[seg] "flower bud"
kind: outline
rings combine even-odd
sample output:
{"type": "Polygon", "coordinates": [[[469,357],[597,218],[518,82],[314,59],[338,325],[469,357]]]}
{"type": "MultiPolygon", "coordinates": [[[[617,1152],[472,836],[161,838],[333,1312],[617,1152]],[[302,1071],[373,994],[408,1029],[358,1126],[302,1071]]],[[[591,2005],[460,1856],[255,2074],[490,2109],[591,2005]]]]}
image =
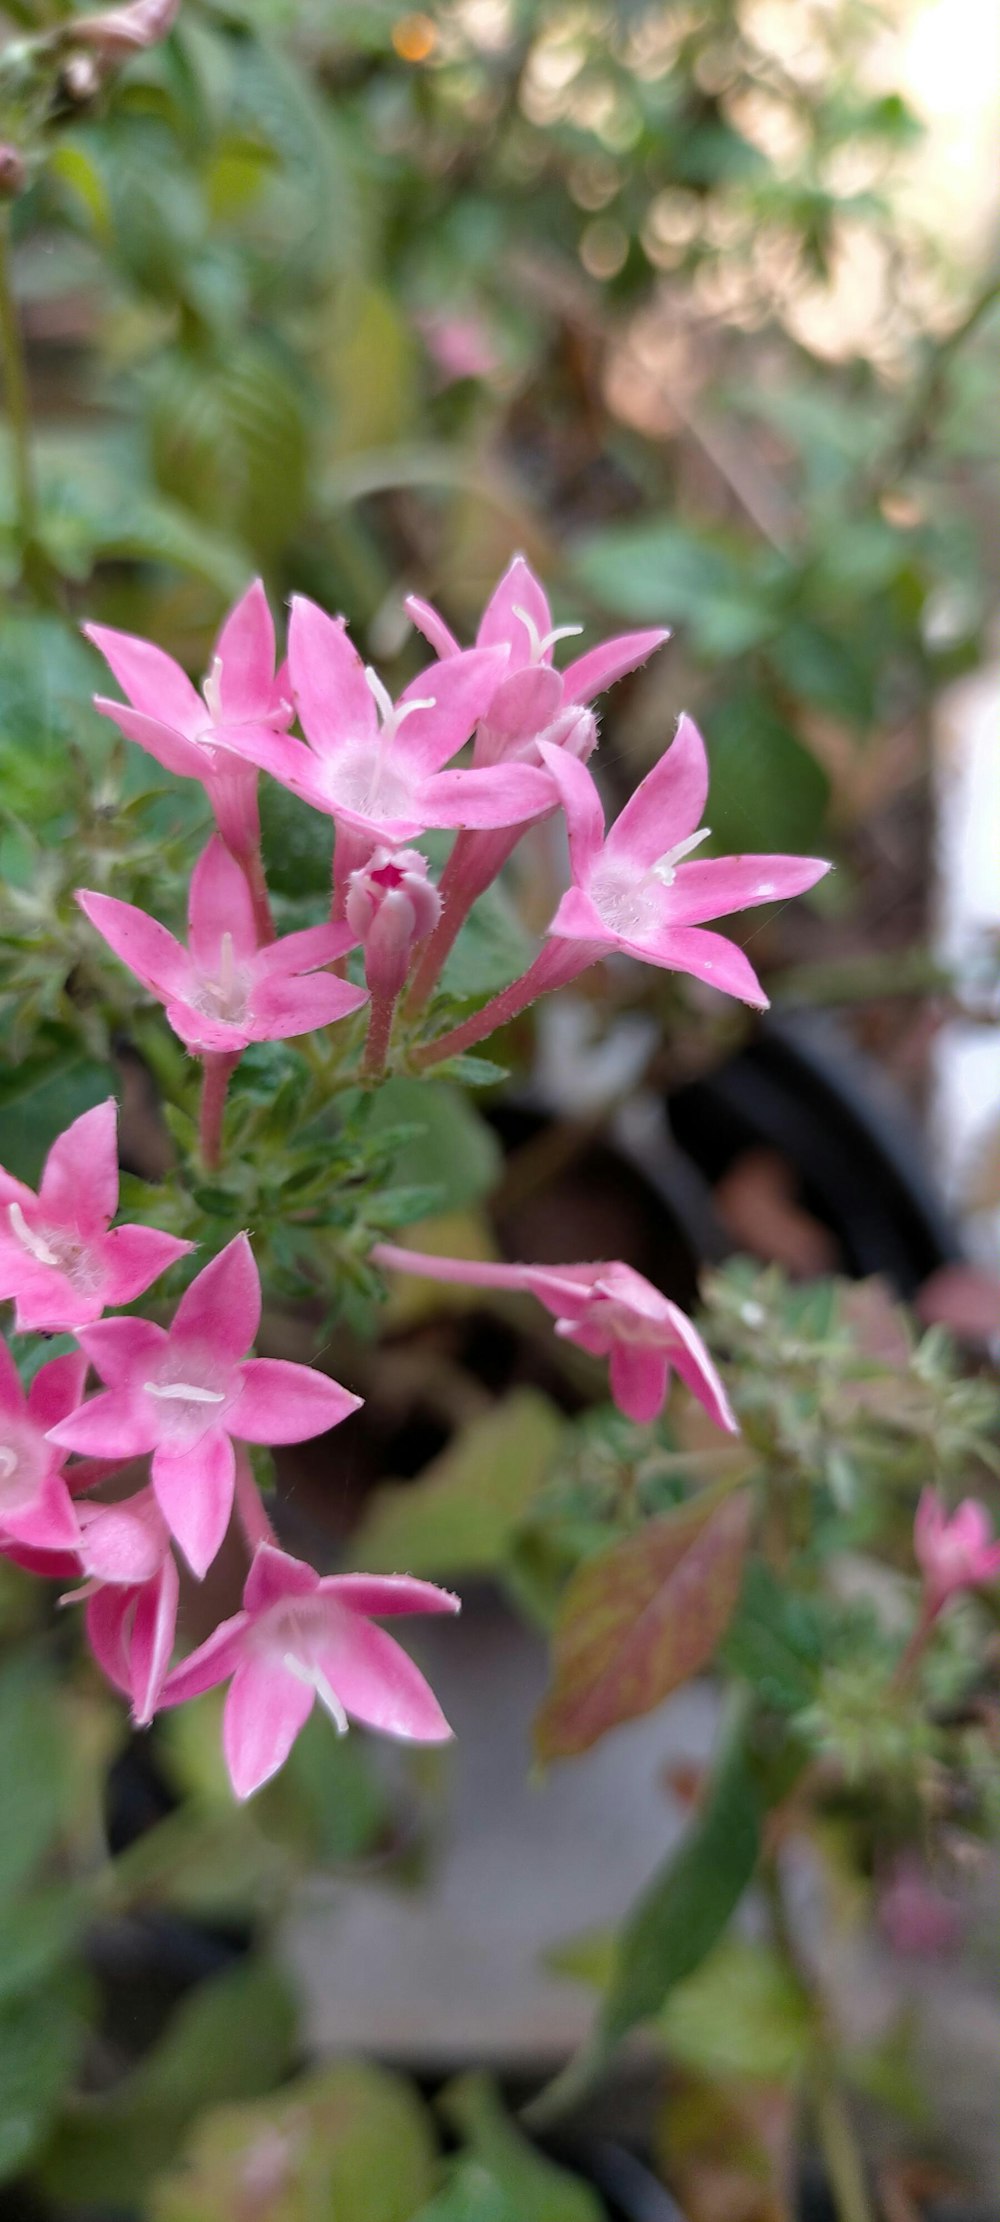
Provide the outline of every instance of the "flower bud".
{"type": "Polygon", "coordinates": [[[180,0],[129,0],[127,4],[72,20],[67,29],[74,44],[88,46],[106,60],[115,61],[159,43],[169,32],[179,12],[180,0]]]}
{"type": "Polygon", "coordinates": [[[430,934],[440,917],[441,899],[437,889],[429,877],[427,861],[419,850],[378,847],[366,866],[350,874],[346,904],[347,922],[364,948],[366,981],[373,998],[395,998],[403,986],[415,948],[430,934]]]}

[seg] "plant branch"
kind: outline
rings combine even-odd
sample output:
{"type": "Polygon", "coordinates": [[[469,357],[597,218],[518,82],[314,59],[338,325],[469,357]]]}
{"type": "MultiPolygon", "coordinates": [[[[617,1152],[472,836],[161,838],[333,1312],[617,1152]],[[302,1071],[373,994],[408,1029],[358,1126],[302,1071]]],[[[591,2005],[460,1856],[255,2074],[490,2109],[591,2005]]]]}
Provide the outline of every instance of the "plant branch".
{"type": "Polygon", "coordinates": [[[0,355],[3,367],[4,391],[12,456],[17,527],[22,553],[26,553],[37,536],[37,504],[31,444],[30,400],[22,333],[12,281],[9,212],[3,210],[0,214],[0,355]]]}

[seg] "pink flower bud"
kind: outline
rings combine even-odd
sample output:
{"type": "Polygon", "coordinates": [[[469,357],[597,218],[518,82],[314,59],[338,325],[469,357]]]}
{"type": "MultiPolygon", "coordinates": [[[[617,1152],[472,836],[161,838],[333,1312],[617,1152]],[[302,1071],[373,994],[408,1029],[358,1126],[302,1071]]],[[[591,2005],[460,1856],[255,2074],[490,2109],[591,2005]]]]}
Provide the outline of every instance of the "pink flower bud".
{"type": "Polygon", "coordinates": [[[441,901],[437,888],[429,878],[427,861],[420,851],[379,846],[365,867],[350,874],[346,904],[347,923],[364,948],[366,981],[374,999],[394,999],[402,989],[414,950],[430,934],[440,917],[441,901]]]}
{"type": "Polygon", "coordinates": [[[149,48],[161,41],[173,26],[179,12],[181,0],[128,0],[128,4],[108,9],[74,20],[67,27],[74,44],[87,46],[109,61],[118,60],[133,52],[149,48]]]}
{"type": "Polygon", "coordinates": [[[949,1519],[941,1497],[930,1487],[921,1494],[914,1527],[914,1553],[922,1570],[929,1609],[937,1613],[953,1594],[995,1581],[1000,1575],[1000,1542],[993,1539],[989,1517],[984,1506],[975,1499],[965,1499],[949,1519]]]}

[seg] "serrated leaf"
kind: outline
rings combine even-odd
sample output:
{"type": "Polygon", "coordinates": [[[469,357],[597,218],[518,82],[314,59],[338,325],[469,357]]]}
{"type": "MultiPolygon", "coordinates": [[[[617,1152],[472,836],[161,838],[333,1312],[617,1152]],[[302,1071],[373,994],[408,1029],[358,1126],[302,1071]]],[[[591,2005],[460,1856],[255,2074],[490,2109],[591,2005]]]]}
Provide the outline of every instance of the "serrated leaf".
{"type": "Polygon", "coordinates": [[[404,1569],[420,1575],[457,1575],[490,1570],[501,1564],[513,1533],[546,1478],[559,1444],[562,1422],[554,1407],[535,1390],[519,1388],[478,1419],[474,1420],[413,1483],[384,1485],[376,1490],[361,1528],[351,1541],[356,1563],[374,1571],[404,1569]]]}
{"type": "Polygon", "coordinates": [[[556,1622],[553,1643],[554,1683],[535,1724],[535,1747],[542,1761],[584,1752],[611,1729],[652,1709],[710,1661],[737,1602],[749,1529],[752,1502],[745,1491],[727,1496],[698,1498],[645,1524],[641,1529],[585,1563],[570,1580],[556,1622]]]}

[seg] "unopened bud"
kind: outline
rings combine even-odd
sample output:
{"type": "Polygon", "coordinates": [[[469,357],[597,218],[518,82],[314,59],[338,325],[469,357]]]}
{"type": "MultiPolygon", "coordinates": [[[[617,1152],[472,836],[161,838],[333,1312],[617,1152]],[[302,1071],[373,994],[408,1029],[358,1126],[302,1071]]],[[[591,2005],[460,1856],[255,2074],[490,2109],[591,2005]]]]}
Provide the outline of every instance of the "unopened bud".
{"type": "Polygon", "coordinates": [[[395,998],[403,987],[414,951],[429,935],[440,917],[441,901],[437,888],[429,878],[427,860],[419,850],[378,847],[366,866],[350,874],[345,917],[364,949],[366,982],[374,998],[395,998]]]}
{"type": "Polygon", "coordinates": [[[11,200],[17,197],[24,188],[26,181],[26,167],[23,157],[17,148],[8,143],[0,143],[0,200],[11,200]]]}
{"type": "Polygon", "coordinates": [[[179,13],[181,0],[129,0],[129,4],[101,11],[72,20],[68,28],[74,44],[88,47],[107,60],[118,60],[133,52],[149,48],[161,41],[172,27],[179,13]]]}

